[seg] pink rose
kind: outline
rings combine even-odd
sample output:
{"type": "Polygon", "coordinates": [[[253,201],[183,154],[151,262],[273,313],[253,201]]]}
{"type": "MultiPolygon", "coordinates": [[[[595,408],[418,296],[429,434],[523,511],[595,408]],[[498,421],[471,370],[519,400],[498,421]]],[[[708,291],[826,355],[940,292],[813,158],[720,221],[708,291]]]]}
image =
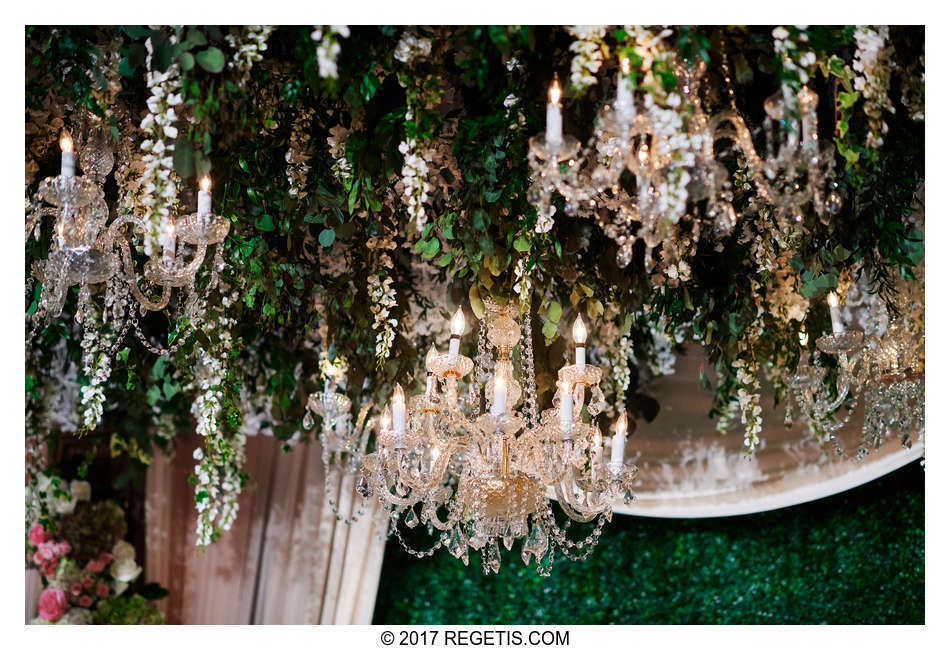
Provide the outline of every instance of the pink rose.
{"type": "Polygon", "coordinates": [[[103,564],[104,566],[108,564],[113,561],[114,557],[111,553],[107,552],[103,552],[99,554],[99,559],[103,564]]]}
{"type": "Polygon", "coordinates": [[[63,556],[68,554],[71,550],[70,544],[66,541],[62,541],[55,544],[54,550],[58,556],[63,556]]]}
{"type": "Polygon", "coordinates": [[[54,574],[58,564],[58,558],[54,558],[44,564],[43,568],[44,574],[48,577],[52,577],[54,574]]]}
{"type": "Polygon", "coordinates": [[[82,586],[87,589],[91,588],[94,583],[94,579],[90,576],[88,576],[82,579],[82,586]]]}
{"type": "Polygon", "coordinates": [[[91,597],[87,595],[83,595],[79,601],[80,606],[88,608],[92,605],[93,601],[91,597]]]}
{"type": "Polygon", "coordinates": [[[65,594],[62,590],[53,588],[46,588],[40,595],[38,603],[38,608],[39,614],[45,621],[55,621],[62,617],[67,608],[67,603],[65,594]]]}
{"type": "Polygon", "coordinates": [[[57,546],[55,542],[49,541],[39,544],[37,554],[44,560],[50,560],[57,556],[56,549],[57,546]]]}
{"type": "Polygon", "coordinates": [[[109,587],[104,583],[99,582],[96,586],[96,595],[101,598],[107,598],[109,595],[109,587]]]}
{"type": "Polygon", "coordinates": [[[51,539],[51,535],[45,530],[43,526],[36,522],[31,528],[28,536],[30,543],[36,546],[48,541],[51,539]]]}
{"type": "Polygon", "coordinates": [[[42,565],[44,561],[44,559],[39,551],[35,551],[33,558],[32,557],[33,561],[36,565],[42,565]]]}
{"type": "Polygon", "coordinates": [[[90,572],[97,573],[103,571],[105,567],[105,563],[100,560],[93,559],[88,561],[85,570],[90,572]]]}
{"type": "Polygon", "coordinates": [[[73,583],[70,588],[71,595],[78,596],[82,593],[82,585],[79,583],[73,583]]]}

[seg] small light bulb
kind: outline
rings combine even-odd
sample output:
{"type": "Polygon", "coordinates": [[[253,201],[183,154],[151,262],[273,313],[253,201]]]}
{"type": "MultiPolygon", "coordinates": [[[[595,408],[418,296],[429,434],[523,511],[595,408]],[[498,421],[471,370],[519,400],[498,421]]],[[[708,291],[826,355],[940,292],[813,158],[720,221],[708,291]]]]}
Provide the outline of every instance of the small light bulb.
{"type": "Polygon", "coordinates": [[[630,70],[630,63],[629,58],[625,57],[621,59],[620,65],[622,73],[625,75],[629,74],[630,70]]]}
{"type": "Polygon", "coordinates": [[[60,143],[61,149],[63,153],[72,153],[74,144],[72,139],[68,132],[64,131],[61,136],[60,143]]]}
{"type": "Polygon", "coordinates": [[[834,292],[829,292],[827,299],[829,307],[833,308],[838,307],[839,303],[837,296],[834,292]]]}
{"type": "Polygon", "coordinates": [[[166,227],[165,231],[168,236],[174,236],[175,232],[175,225],[173,222],[169,222],[166,227]]]}
{"type": "Polygon", "coordinates": [[[809,337],[808,333],[803,329],[799,333],[799,342],[802,347],[807,347],[808,343],[809,337]]]}
{"type": "Polygon", "coordinates": [[[440,455],[440,450],[439,448],[434,446],[431,450],[431,458],[433,462],[437,461],[440,455]]]}
{"type": "Polygon", "coordinates": [[[556,76],[549,90],[549,103],[554,104],[558,104],[561,96],[561,89],[558,82],[556,76]]]}
{"type": "Polygon", "coordinates": [[[425,365],[427,370],[431,367],[438,355],[438,354],[434,345],[430,345],[430,347],[426,355],[425,360],[425,365]]]}
{"type": "Polygon", "coordinates": [[[578,345],[585,343],[588,335],[587,329],[582,318],[579,314],[575,320],[572,328],[574,341],[578,345]]]}
{"type": "Polygon", "coordinates": [[[506,386],[506,380],[504,374],[499,372],[495,374],[493,385],[493,387],[496,392],[505,390],[506,386]]]}
{"type": "Polygon", "coordinates": [[[616,433],[622,437],[626,436],[627,428],[627,417],[625,411],[621,413],[618,419],[616,427],[616,433]]]}
{"type": "Polygon", "coordinates": [[[642,143],[638,149],[637,156],[639,161],[641,165],[646,165],[649,161],[650,155],[650,151],[649,147],[646,143],[642,143]]]}
{"type": "Polygon", "coordinates": [[[451,333],[456,336],[461,336],[464,330],[465,324],[465,318],[461,307],[459,307],[453,316],[450,323],[451,333]]]}
{"type": "Polygon", "coordinates": [[[199,184],[201,190],[206,192],[210,191],[211,185],[211,181],[210,176],[206,175],[200,179],[199,184]]]}
{"type": "Polygon", "coordinates": [[[384,409],[379,422],[381,431],[387,431],[391,429],[392,421],[392,417],[390,409],[388,405],[384,409]]]}

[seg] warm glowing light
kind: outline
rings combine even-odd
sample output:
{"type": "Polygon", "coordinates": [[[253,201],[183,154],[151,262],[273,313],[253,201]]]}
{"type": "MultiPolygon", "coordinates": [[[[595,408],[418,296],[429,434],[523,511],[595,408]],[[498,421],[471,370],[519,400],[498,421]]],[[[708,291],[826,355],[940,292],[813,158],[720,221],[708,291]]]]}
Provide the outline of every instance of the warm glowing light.
{"type": "Polygon", "coordinates": [[[834,292],[829,292],[827,299],[830,308],[834,308],[838,307],[839,303],[837,296],[834,292]]]}
{"type": "Polygon", "coordinates": [[[620,63],[622,74],[626,75],[630,73],[630,63],[629,58],[625,57],[621,59],[620,63]]]}
{"type": "Polygon", "coordinates": [[[434,345],[430,345],[430,347],[426,355],[425,360],[425,365],[427,369],[433,364],[438,354],[434,345]]]}
{"type": "Polygon", "coordinates": [[[569,396],[570,384],[567,380],[557,382],[562,395],[569,396]]]}
{"type": "Polygon", "coordinates": [[[207,192],[210,191],[211,185],[211,181],[210,176],[206,175],[200,179],[199,184],[201,191],[207,192]]]}
{"type": "Polygon", "coordinates": [[[465,318],[461,307],[459,307],[451,319],[450,329],[452,334],[460,337],[464,330],[465,324],[465,318]]]}
{"type": "Polygon", "coordinates": [[[645,165],[648,163],[650,156],[650,151],[649,147],[646,143],[642,143],[638,149],[637,156],[639,161],[641,165],[645,165]]]}
{"type": "Polygon", "coordinates": [[[166,227],[165,231],[168,236],[174,236],[175,232],[175,225],[173,222],[169,222],[166,227]]]}
{"type": "Polygon", "coordinates": [[[73,153],[73,141],[71,137],[68,133],[64,131],[61,136],[60,143],[61,149],[63,153],[73,153]]]}
{"type": "Polygon", "coordinates": [[[561,96],[561,90],[558,81],[556,77],[550,88],[549,93],[549,103],[554,104],[558,104],[561,96]]]}
{"type": "Polygon", "coordinates": [[[493,386],[495,393],[500,392],[506,390],[506,380],[504,374],[500,373],[496,373],[494,379],[493,386]]]}
{"type": "Polygon", "coordinates": [[[437,461],[440,455],[440,449],[437,447],[433,446],[431,452],[431,459],[434,463],[435,462],[437,461]]]}
{"type": "Polygon", "coordinates": [[[616,427],[616,434],[622,437],[626,436],[627,428],[627,417],[625,411],[621,413],[618,419],[616,427]]]}
{"type": "Polygon", "coordinates": [[[574,341],[579,345],[585,343],[588,335],[587,329],[582,318],[579,314],[575,320],[572,328],[574,341]]]}
{"type": "Polygon", "coordinates": [[[401,384],[397,383],[395,387],[392,400],[394,408],[404,407],[405,403],[405,398],[403,390],[401,384]]]}
{"type": "Polygon", "coordinates": [[[799,333],[799,339],[801,347],[807,347],[809,338],[809,336],[807,332],[802,329],[799,333]]]}
{"type": "Polygon", "coordinates": [[[599,429],[595,429],[593,437],[593,443],[592,445],[595,450],[602,447],[603,443],[602,439],[602,435],[599,429]]]}
{"type": "Polygon", "coordinates": [[[387,431],[391,429],[392,421],[392,417],[390,409],[387,404],[380,418],[380,431],[387,431]]]}

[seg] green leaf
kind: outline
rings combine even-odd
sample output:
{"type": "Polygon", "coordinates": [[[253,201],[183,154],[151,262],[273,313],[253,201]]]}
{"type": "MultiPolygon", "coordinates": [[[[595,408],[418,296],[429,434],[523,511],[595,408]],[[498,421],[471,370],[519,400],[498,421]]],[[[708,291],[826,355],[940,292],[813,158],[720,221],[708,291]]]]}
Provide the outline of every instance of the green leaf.
{"type": "Polygon", "coordinates": [[[440,246],[440,242],[437,238],[433,238],[428,240],[423,247],[423,257],[426,259],[431,259],[438,253],[440,246]]]}
{"type": "Polygon", "coordinates": [[[553,301],[549,305],[546,314],[546,316],[549,322],[558,323],[561,318],[562,314],[562,307],[559,302],[553,301]]]}
{"type": "Polygon", "coordinates": [[[318,237],[319,242],[322,246],[327,247],[331,247],[335,239],[336,235],[335,231],[333,229],[325,228],[320,233],[318,237]]]}
{"type": "Polygon", "coordinates": [[[203,69],[211,73],[219,73],[224,69],[226,61],[224,54],[220,49],[213,46],[199,52],[196,56],[196,61],[203,69]]]}
{"type": "Polygon", "coordinates": [[[520,252],[524,252],[530,250],[530,244],[528,240],[522,235],[515,239],[513,243],[514,249],[520,252]]]}
{"type": "Polygon", "coordinates": [[[255,226],[257,229],[266,232],[274,231],[276,227],[272,217],[268,214],[263,214],[255,220],[255,226]]]}
{"type": "Polygon", "coordinates": [[[557,334],[557,326],[555,322],[547,321],[542,327],[542,333],[546,339],[550,340],[554,338],[557,334]]]}
{"type": "Polygon", "coordinates": [[[444,267],[448,265],[452,260],[452,253],[446,252],[441,256],[437,262],[440,267],[444,267]]]}
{"type": "Polygon", "coordinates": [[[191,46],[203,46],[207,44],[207,39],[201,31],[195,28],[190,28],[185,41],[191,46]]]}
{"type": "Polygon", "coordinates": [[[188,52],[183,52],[180,58],[181,67],[184,72],[188,72],[194,68],[195,64],[195,56],[188,52]]]}
{"type": "Polygon", "coordinates": [[[195,160],[194,151],[186,136],[181,136],[176,140],[175,149],[173,155],[173,163],[175,172],[181,177],[187,179],[195,175],[195,160]]]}

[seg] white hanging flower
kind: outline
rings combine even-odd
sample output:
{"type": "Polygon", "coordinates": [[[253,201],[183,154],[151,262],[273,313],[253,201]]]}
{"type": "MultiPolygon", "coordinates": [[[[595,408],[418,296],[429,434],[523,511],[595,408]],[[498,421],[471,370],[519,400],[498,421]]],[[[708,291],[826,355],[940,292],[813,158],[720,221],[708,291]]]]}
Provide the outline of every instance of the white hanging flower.
{"type": "Polygon", "coordinates": [[[250,71],[254,64],[262,60],[264,52],[267,48],[266,40],[275,27],[263,25],[253,25],[243,28],[242,39],[239,39],[234,30],[225,35],[225,39],[235,52],[228,64],[229,68],[239,71],[238,85],[243,86],[250,77],[250,71]]]}
{"type": "Polygon", "coordinates": [[[412,63],[416,58],[423,57],[427,57],[431,52],[432,44],[431,40],[416,35],[410,31],[405,31],[402,35],[394,53],[394,58],[399,61],[408,65],[412,63]]]}
{"type": "Polygon", "coordinates": [[[567,27],[566,31],[577,39],[568,47],[574,54],[571,64],[571,83],[575,88],[583,89],[597,83],[596,75],[603,62],[603,40],[606,35],[606,26],[594,25],[592,26],[579,26],[567,27]]]}
{"type": "Polygon", "coordinates": [[[347,25],[337,25],[325,26],[316,26],[310,38],[317,43],[316,48],[319,76],[323,78],[338,78],[337,60],[341,47],[337,37],[349,38],[350,32],[347,25]]]}
{"type": "MultiPolygon", "coordinates": [[[[402,168],[403,202],[407,207],[410,217],[414,220],[417,231],[421,231],[427,220],[425,205],[432,187],[427,179],[429,171],[426,161],[428,154],[419,150],[418,145],[415,139],[409,139],[399,144],[399,151],[404,155],[404,164],[402,168]]],[[[410,119],[408,113],[406,119],[410,119]]]]}
{"type": "Polygon", "coordinates": [[[867,147],[878,148],[883,145],[884,137],[888,131],[888,126],[883,117],[885,112],[894,113],[895,109],[888,95],[893,64],[890,59],[893,48],[885,45],[890,32],[887,25],[877,27],[865,26],[857,26],[854,34],[857,47],[853,66],[854,70],[862,75],[854,79],[854,89],[861,91],[865,101],[863,109],[868,118],[867,147]]]}
{"type": "Polygon", "coordinates": [[[385,273],[384,269],[391,268],[392,263],[387,253],[382,253],[380,257],[381,261],[377,271],[371,274],[368,279],[368,291],[370,299],[370,309],[374,316],[374,329],[377,333],[375,352],[378,364],[382,366],[388,358],[395,336],[395,329],[398,323],[397,319],[389,317],[392,309],[397,305],[395,291],[392,278],[387,275],[381,278],[381,273],[385,273]]]}

